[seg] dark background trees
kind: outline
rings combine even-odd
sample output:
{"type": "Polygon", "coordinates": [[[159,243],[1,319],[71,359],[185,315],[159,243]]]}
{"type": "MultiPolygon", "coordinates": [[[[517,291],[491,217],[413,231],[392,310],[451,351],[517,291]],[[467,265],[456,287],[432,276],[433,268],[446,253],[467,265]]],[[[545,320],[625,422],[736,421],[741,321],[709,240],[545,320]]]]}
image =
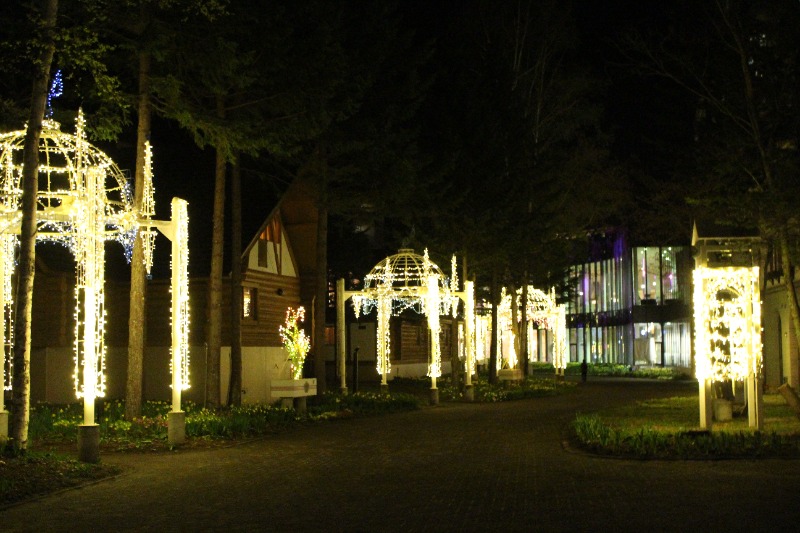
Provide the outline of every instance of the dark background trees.
{"type": "MultiPolygon", "coordinates": [[[[360,275],[403,243],[429,247],[439,263],[459,253],[465,278],[475,278],[482,289],[501,284],[550,286],[562,278],[565,265],[585,259],[574,243],[590,229],[625,224],[635,240],[688,241],[692,210],[700,205],[750,220],[776,245],[786,244],[787,269],[797,261],[796,169],[797,4],[775,1],[769,11],[756,2],[521,1],[496,3],[477,0],[355,2],[311,0],[275,4],[243,1],[83,0],[71,3],[53,63],[64,70],[66,89],[59,112],[66,118],[83,104],[93,137],[125,166],[134,168],[146,130],[154,141],[158,197],[181,196],[189,199],[192,218],[192,272],[218,280],[230,270],[228,184],[238,167],[246,191],[255,188],[278,196],[292,179],[306,179],[315,187],[321,218],[317,317],[323,315],[328,273],[360,275]],[[149,59],[149,88],[140,86],[142,58],[149,59]],[[152,103],[153,125],[144,128],[147,113],[141,102],[152,103]],[[612,45],[627,38],[633,49],[612,45]],[[216,226],[209,223],[216,199],[216,226]]],[[[0,124],[6,129],[22,128],[35,57],[25,45],[22,1],[1,5],[0,124]]],[[[248,209],[246,192],[241,216],[262,219],[265,213],[248,209]]],[[[162,254],[154,275],[168,273],[168,259],[162,254]]],[[[325,362],[316,356],[317,375],[325,362]]]]}

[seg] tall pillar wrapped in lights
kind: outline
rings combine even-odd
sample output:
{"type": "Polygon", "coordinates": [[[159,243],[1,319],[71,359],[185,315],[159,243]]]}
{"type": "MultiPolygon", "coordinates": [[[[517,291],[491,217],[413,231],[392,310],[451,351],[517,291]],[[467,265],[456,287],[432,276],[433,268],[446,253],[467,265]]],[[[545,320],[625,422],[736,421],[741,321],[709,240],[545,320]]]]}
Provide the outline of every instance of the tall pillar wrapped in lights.
{"type": "MultiPolygon", "coordinates": [[[[171,266],[171,329],[172,341],[171,354],[172,394],[171,411],[168,415],[168,444],[182,444],[185,440],[185,413],[181,408],[181,395],[183,390],[189,388],[189,350],[188,337],[189,329],[188,228],[188,205],[186,201],[178,198],[173,198],[171,208],[171,220],[167,222],[157,221],[149,222],[170,240],[172,257],[171,266]]],[[[143,233],[143,237],[147,236],[149,242],[152,242],[151,233],[143,233]]],[[[152,249],[148,254],[152,262],[152,249]]]]}
{"type": "MultiPolygon", "coordinates": [[[[154,213],[150,143],[145,146],[145,182],[142,208],[137,212],[133,206],[129,181],[110,158],[86,140],[84,115],[79,111],[74,135],[61,132],[59,124],[49,119],[44,121],[39,146],[40,157],[36,239],[38,243],[47,243],[65,246],[76,260],[75,367],[73,379],[77,397],[84,400],[84,418],[78,434],[79,459],[86,462],[99,462],[99,427],[95,422],[95,399],[105,395],[105,343],[104,334],[106,323],[104,292],[106,241],[122,244],[126,257],[130,259],[134,239],[140,234],[145,246],[145,262],[149,273],[155,234],[153,227],[165,227],[165,223],[150,219],[154,213]]],[[[20,209],[23,143],[25,134],[24,130],[0,135],[0,265],[3,271],[0,281],[0,307],[4,312],[2,332],[4,351],[9,342],[12,304],[9,281],[14,272],[13,251],[18,241],[21,221],[20,209]]],[[[176,279],[180,280],[181,287],[188,287],[185,204],[181,213],[171,224],[177,226],[171,230],[182,244],[183,252],[178,254],[173,250],[173,299],[187,298],[185,288],[176,288],[176,279]]],[[[178,323],[184,332],[177,336],[185,340],[189,306],[183,304],[186,312],[178,315],[178,323]]],[[[187,350],[173,341],[173,352],[185,358],[187,350]]],[[[178,369],[186,369],[185,362],[178,369]]]]}
{"type": "Polygon", "coordinates": [[[760,240],[754,235],[736,235],[728,229],[718,229],[705,233],[695,223],[692,244],[695,250],[694,299],[695,371],[699,387],[700,427],[710,430],[714,418],[727,410],[715,409],[715,401],[719,406],[728,400],[712,397],[726,384],[735,390],[738,383],[743,386],[749,426],[760,430],[763,424],[761,318],[760,285],[760,263],[763,253],[760,240]]]}
{"type": "Polygon", "coordinates": [[[11,389],[12,378],[13,344],[12,328],[13,318],[13,306],[11,276],[6,274],[14,271],[14,253],[16,242],[14,235],[0,234],[0,313],[2,313],[0,328],[0,374],[0,443],[8,437],[8,427],[9,412],[5,409],[4,400],[4,392],[11,389]]]}

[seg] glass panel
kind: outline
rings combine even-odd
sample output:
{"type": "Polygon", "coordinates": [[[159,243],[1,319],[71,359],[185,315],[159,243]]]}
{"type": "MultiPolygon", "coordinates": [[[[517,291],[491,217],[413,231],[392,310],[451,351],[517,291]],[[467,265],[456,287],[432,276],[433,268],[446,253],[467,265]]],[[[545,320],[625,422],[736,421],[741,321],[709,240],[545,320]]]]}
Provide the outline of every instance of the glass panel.
{"type": "Polygon", "coordinates": [[[652,366],[661,364],[661,325],[657,323],[636,323],[634,326],[634,365],[641,365],[652,366]]]}
{"type": "Polygon", "coordinates": [[[689,323],[683,322],[676,323],[664,323],[665,366],[675,366],[689,368],[691,364],[691,337],[689,323]]]}
{"type": "Polygon", "coordinates": [[[677,259],[675,251],[672,247],[668,247],[661,250],[661,276],[662,290],[664,301],[669,300],[676,300],[680,299],[680,295],[678,279],[678,272],[677,259]]]}
{"type": "Polygon", "coordinates": [[[646,304],[659,302],[661,298],[660,261],[659,247],[641,247],[635,249],[635,254],[636,268],[635,272],[636,280],[635,286],[639,301],[638,303],[646,304]]]}

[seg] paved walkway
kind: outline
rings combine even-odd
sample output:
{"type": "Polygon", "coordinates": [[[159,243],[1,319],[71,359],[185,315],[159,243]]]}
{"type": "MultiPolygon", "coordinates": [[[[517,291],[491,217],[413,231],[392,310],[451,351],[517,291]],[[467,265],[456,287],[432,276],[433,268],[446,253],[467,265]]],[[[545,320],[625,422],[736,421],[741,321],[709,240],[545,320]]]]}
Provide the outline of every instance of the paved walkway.
{"type": "Polygon", "coordinates": [[[342,531],[346,532],[479,531],[763,531],[794,529],[800,522],[800,460],[718,461],[631,461],[594,457],[563,447],[564,430],[577,411],[584,412],[638,398],[692,393],[690,385],[658,382],[591,382],[572,395],[498,404],[446,404],[416,412],[316,424],[229,448],[156,455],[103,455],[103,461],[122,465],[126,472],[114,479],[67,491],[0,511],[0,531],[342,531]]]}

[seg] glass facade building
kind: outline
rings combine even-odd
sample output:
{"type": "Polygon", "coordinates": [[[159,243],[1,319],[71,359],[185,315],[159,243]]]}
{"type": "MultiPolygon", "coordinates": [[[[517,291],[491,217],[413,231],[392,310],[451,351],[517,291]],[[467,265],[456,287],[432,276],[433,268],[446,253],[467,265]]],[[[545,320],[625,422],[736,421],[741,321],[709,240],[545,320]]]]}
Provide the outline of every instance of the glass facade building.
{"type": "Polygon", "coordinates": [[[691,362],[691,272],[693,265],[690,247],[662,246],[633,247],[628,245],[625,233],[608,233],[592,237],[588,262],[570,267],[567,283],[567,323],[570,347],[570,362],[609,363],[648,366],[673,366],[690,368],[691,362]]]}

